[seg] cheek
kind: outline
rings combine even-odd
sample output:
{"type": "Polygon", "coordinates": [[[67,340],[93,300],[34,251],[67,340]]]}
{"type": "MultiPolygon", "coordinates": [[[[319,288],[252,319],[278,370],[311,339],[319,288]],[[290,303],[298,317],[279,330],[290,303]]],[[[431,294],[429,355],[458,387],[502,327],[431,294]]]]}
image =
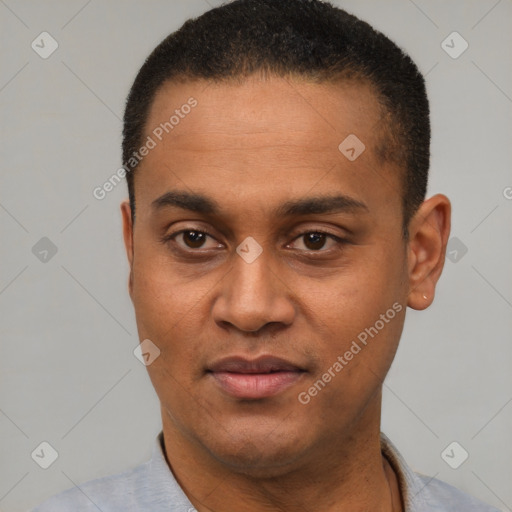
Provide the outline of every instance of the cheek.
{"type": "Polygon", "coordinates": [[[158,258],[140,257],[134,262],[133,300],[136,316],[139,339],[149,339],[160,349],[160,357],[148,368],[151,378],[165,380],[165,372],[170,373],[169,381],[177,380],[181,385],[186,385],[187,373],[182,370],[186,368],[191,372],[198,366],[197,351],[201,340],[204,336],[204,312],[209,286],[201,280],[194,282],[186,282],[173,270],[169,268],[169,262],[158,258]]]}
{"type": "Polygon", "coordinates": [[[309,282],[300,280],[296,281],[295,288],[310,316],[310,321],[317,321],[332,335],[343,334],[354,336],[363,329],[372,325],[396,302],[401,304],[405,301],[404,290],[406,290],[402,260],[396,255],[389,257],[382,253],[374,257],[361,259],[357,264],[353,264],[346,270],[332,276],[319,284],[313,285],[309,282]]]}
{"type": "Polygon", "coordinates": [[[152,331],[160,331],[173,328],[177,322],[182,323],[190,313],[194,313],[194,306],[200,303],[201,297],[205,292],[202,285],[197,282],[185,282],[179,272],[171,265],[170,260],[159,249],[153,249],[149,246],[136,252],[133,267],[133,298],[136,314],[144,326],[152,331]]]}
{"type": "Polygon", "coordinates": [[[372,392],[383,380],[395,355],[404,322],[406,293],[405,295],[403,260],[399,254],[389,254],[375,250],[376,254],[351,266],[349,271],[340,274],[325,282],[313,292],[303,289],[298,292],[303,296],[308,298],[304,308],[309,316],[307,322],[314,330],[317,341],[315,349],[320,363],[316,378],[321,378],[329,369],[336,374],[331,387],[334,394],[326,393],[323,397],[328,400],[347,402],[372,392]],[[339,394],[335,389],[345,391],[339,394]],[[333,368],[336,362],[340,363],[333,368]]]}

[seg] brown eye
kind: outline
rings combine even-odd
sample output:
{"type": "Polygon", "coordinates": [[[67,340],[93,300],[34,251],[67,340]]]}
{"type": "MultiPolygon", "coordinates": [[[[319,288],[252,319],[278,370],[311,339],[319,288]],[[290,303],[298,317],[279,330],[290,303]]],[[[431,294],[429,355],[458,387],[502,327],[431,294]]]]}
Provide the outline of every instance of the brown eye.
{"type": "Polygon", "coordinates": [[[199,230],[195,229],[185,229],[166,235],[161,239],[161,243],[174,245],[180,249],[192,253],[201,251],[195,251],[198,249],[208,250],[221,248],[223,245],[218,243],[213,235],[203,229],[199,230]]]}
{"type": "Polygon", "coordinates": [[[313,250],[321,250],[324,246],[326,241],[327,235],[323,233],[312,232],[304,235],[303,234],[304,244],[308,249],[313,250]]]}
{"type": "Polygon", "coordinates": [[[189,247],[194,249],[200,248],[204,243],[208,235],[205,233],[197,231],[183,231],[182,235],[184,243],[189,247]]]}
{"type": "Polygon", "coordinates": [[[307,232],[304,232],[297,236],[292,244],[293,248],[306,252],[312,252],[326,253],[338,246],[339,247],[343,245],[344,240],[330,233],[319,231],[311,231],[307,232]]]}

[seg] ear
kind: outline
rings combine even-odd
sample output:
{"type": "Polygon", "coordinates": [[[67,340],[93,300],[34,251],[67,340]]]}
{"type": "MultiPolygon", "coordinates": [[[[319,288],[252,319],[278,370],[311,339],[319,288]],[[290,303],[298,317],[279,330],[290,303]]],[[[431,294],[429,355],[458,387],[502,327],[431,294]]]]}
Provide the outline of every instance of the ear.
{"type": "Polygon", "coordinates": [[[437,194],[423,202],[409,224],[408,261],[409,289],[408,306],[417,310],[426,309],[433,301],[437,282],[441,274],[444,264],[451,223],[451,204],[448,198],[441,194],[437,194]]]}
{"type": "Polygon", "coordinates": [[[133,228],[131,210],[130,204],[128,200],[124,200],[120,206],[122,215],[123,229],[123,234],[125,247],[130,267],[130,270],[128,286],[130,295],[132,298],[133,286],[133,257],[134,259],[133,250],[133,228]]]}

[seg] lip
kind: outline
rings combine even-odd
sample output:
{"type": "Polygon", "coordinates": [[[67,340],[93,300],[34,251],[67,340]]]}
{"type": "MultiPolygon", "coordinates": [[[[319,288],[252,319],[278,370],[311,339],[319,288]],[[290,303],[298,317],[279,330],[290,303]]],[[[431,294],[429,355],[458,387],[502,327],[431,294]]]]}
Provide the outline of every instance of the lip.
{"type": "Polygon", "coordinates": [[[261,399],[277,395],[294,385],[305,373],[304,369],[295,364],[280,358],[271,356],[263,356],[256,359],[249,359],[238,356],[225,358],[211,365],[207,370],[219,387],[230,396],[241,399],[261,399]]]}

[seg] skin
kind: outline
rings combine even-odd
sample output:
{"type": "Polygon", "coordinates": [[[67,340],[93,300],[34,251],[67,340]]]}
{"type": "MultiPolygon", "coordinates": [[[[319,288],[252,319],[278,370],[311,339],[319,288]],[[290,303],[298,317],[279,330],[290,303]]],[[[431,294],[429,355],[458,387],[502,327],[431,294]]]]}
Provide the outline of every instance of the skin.
{"type": "Polygon", "coordinates": [[[239,84],[202,82],[168,83],[158,91],[149,115],[145,137],[193,95],[199,103],[142,161],[135,175],[136,221],[132,224],[129,202],[121,204],[126,250],[130,265],[129,290],[134,305],[140,340],[151,339],[162,353],[147,369],[161,403],[165,448],[168,465],[198,511],[395,511],[403,509],[395,474],[381,454],[379,442],[382,384],[397,349],[407,306],[421,311],[431,304],[443,264],[450,227],[450,201],[442,194],[426,199],[409,223],[409,240],[402,238],[401,171],[395,164],[378,162],[376,148],[382,140],[381,111],[371,88],[360,84],[316,84],[297,79],[253,76],[239,84]],[[206,370],[213,361],[233,354],[253,359],[261,355],[275,355],[306,369],[295,384],[275,396],[256,400],[241,400],[225,393],[206,370]],[[404,307],[307,405],[298,400],[299,393],[307,390],[348,350],[358,334],[374,324],[396,302],[404,307]],[[366,208],[283,216],[274,210],[288,200],[342,194],[365,204],[366,208]],[[170,190],[201,194],[217,202],[221,211],[214,215],[168,206],[156,210],[151,203],[170,190]],[[350,134],[356,134],[367,148],[354,162],[348,160],[337,147],[350,134]],[[261,245],[262,253],[249,265],[235,250],[250,235],[261,245]],[[181,234],[163,244],[161,237],[184,230],[209,231],[203,242],[181,234]],[[312,243],[307,233],[323,230],[344,240],[341,244],[328,236],[312,243]]]}

